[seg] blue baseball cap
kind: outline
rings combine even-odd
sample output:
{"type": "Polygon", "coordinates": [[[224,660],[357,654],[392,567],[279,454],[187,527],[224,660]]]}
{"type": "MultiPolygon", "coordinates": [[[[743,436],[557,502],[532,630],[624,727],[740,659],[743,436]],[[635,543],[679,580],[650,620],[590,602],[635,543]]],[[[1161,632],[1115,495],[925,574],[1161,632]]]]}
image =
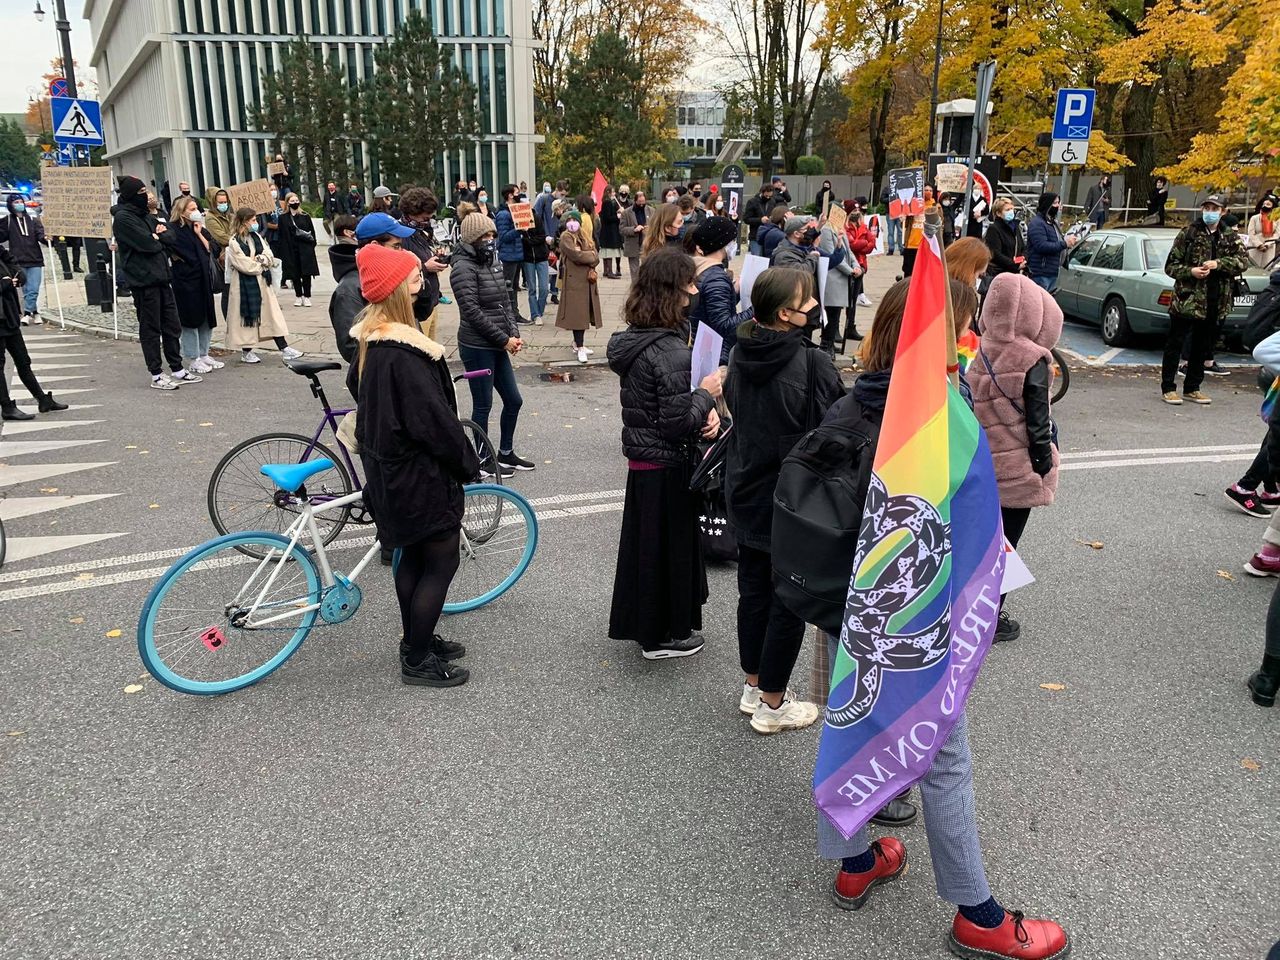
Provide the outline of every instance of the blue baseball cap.
{"type": "Polygon", "coordinates": [[[357,239],[361,241],[370,240],[387,235],[391,235],[403,239],[414,235],[415,230],[398,222],[388,214],[380,212],[364,215],[359,221],[355,231],[357,239]]]}

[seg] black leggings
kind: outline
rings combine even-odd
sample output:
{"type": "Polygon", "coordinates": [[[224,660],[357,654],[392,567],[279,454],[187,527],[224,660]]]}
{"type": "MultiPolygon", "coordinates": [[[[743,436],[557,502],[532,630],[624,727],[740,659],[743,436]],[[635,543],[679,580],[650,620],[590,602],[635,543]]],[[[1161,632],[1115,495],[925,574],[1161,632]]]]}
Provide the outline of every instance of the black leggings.
{"type": "Polygon", "coordinates": [[[840,327],[841,315],[843,308],[839,306],[825,306],[826,319],[821,338],[821,342],[824,347],[833,345],[833,341],[840,338],[840,327]]]}
{"type": "Polygon", "coordinates": [[[459,565],[460,533],[456,530],[438,537],[425,539],[402,548],[400,560],[395,576],[395,587],[400,608],[405,642],[408,647],[408,661],[413,665],[419,665],[428,655],[449,587],[459,565]]]}
{"type": "Polygon", "coordinates": [[[1271,600],[1266,623],[1265,652],[1268,656],[1280,657],[1280,583],[1271,600]]]}
{"type": "Polygon", "coordinates": [[[8,406],[13,402],[9,390],[9,378],[6,372],[4,359],[6,351],[12,358],[17,372],[22,383],[36,400],[43,399],[44,393],[32,369],[31,359],[26,347],[21,331],[17,330],[5,335],[0,335],[0,405],[8,406]]]}
{"type": "Polygon", "coordinates": [[[572,333],[575,347],[580,348],[584,346],[585,342],[585,330],[573,330],[572,333]]]}

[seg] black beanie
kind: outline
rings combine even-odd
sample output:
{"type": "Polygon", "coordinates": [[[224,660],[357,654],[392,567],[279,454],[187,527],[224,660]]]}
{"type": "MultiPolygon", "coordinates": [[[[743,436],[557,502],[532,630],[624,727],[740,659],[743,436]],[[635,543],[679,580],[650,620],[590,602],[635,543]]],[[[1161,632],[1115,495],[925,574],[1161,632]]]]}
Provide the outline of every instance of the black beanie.
{"type": "Polygon", "coordinates": [[[1040,195],[1038,203],[1038,212],[1046,216],[1052,208],[1054,203],[1058,200],[1059,195],[1052,192],[1045,192],[1040,195]]]}
{"type": "Polygon", "coordinates": [[[704,255],[709,255],[723,249],[732,242],[738,239],[739,231],[738,225],[733,221],[724,217],[710,217],[695,229],[692,240],[693,244],[702,250],[704,255]]]}
{"type": "Polygon", "coordinates": [[[144,184],[139,178],[127,175],[118,178],[118,193],[121,200],[126,200],[140,193],[144,190],[144,184]]]}

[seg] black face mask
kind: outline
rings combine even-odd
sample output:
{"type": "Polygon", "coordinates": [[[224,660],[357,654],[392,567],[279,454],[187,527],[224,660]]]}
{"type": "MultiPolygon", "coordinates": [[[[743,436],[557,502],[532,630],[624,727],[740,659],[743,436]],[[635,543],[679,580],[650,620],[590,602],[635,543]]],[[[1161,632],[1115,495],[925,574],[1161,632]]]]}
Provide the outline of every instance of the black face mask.
{"type": "Polygon", "coordinates": [[[803,242],[808,245],[810,245],[819,237],[819,232],[816,228],[809,227],[803,235],[803,242]]]}
{"type": "Polygon", "coordinates": [[[141,192],[123,200],[123,202],[134,208],[145,215],[148,211],[148,203],[146,195],[141,192]]]}

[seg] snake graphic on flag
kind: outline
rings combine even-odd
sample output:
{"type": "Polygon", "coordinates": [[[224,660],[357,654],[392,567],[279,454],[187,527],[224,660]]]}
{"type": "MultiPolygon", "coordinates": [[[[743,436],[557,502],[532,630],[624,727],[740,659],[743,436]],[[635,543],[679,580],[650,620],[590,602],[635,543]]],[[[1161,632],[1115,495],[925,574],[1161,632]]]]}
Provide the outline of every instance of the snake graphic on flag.
{"type": "Polygon", "coordinates": [[[826,723],[841,728],[857,724],[871,712],[880,694],[885,671],[910,671],[928,668],[945,656],[950,640],[950,604],[941,605],[937,618],[923,626],[905,630],[938,592],[940,577],[949,578],[950,529],[934,505],[916,495],[889,496],[883,482],[873,472],[867,495],[861,544],[890,545],[889,550],[859,550],[852,586],[862,599],[855,612],[848,615],[840,640],[840,648],[854,663],[853,672],[832,688],[826,723]]]}

